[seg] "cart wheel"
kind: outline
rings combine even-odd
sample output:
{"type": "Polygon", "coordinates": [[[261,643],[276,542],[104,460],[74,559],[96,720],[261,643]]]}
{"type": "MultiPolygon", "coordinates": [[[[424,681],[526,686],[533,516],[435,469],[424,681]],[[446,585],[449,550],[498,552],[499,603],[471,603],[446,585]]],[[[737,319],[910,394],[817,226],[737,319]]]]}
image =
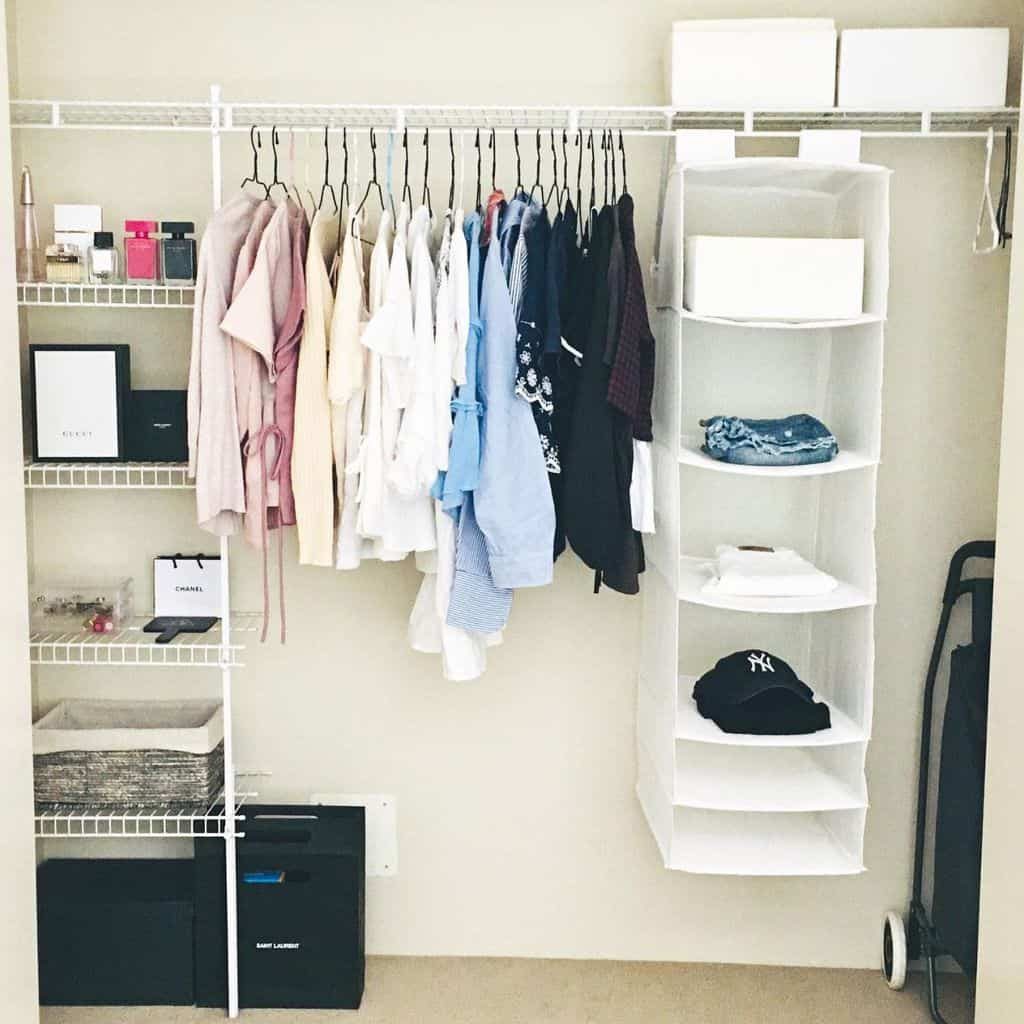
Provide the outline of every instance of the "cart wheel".
{"type": "Polygon", "coordinates": [[[905,986],[907,967],[907,940],[905,926],[902,915],[895,911],[891,911],[886,914],[883,927],[882,968],[886,982],[890,989],[900,990],[905,986]]]}

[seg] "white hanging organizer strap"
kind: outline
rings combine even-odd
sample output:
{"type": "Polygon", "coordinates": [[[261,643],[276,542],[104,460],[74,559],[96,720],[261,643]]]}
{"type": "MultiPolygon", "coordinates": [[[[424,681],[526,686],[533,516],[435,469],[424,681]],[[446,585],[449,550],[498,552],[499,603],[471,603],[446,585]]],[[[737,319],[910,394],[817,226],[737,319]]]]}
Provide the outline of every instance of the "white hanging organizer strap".
{"type": "Polygon", "coordinates": [[[987,135],[983,187],[975,233],[971,248],[975,254],[984,255],[993,253],[1000,247],[1000,233],[991,191],[991,167],[994,148],[994,129],[990,127],[987,135]],[[981,238],[987,216],[990,244],[982,245],[981,238]]]}
{"type": "Polygon", "coordinates": [[[800,131],[798,154],[799,158],[811,162],[835,164],[858,164],[861,160],[861,147],[862,131],[852,129],[822,130],[816,129],[804,129],[800,131]]]}

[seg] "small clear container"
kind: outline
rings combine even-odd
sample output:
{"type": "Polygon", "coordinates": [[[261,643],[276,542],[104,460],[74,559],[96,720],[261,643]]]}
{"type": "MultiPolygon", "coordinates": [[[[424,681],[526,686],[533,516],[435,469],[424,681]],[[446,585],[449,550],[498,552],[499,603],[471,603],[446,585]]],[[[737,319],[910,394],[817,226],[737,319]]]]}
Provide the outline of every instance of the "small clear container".
{"type": "Polygon", "coordinates": [[[87,270],[89,283],[98,284],[113,284],[121,281],[120,252],[115,248],[113,233],[101,231],[94,234],[94,241],[87,254],[87,270]]]}
{"type": "Polygon", "coordinates": [[[43,581],[30,586],[30,626],[33,631],[111,633],[127,625],[134,613],[133,578],[124,578],[119,580],[43,581]]]}

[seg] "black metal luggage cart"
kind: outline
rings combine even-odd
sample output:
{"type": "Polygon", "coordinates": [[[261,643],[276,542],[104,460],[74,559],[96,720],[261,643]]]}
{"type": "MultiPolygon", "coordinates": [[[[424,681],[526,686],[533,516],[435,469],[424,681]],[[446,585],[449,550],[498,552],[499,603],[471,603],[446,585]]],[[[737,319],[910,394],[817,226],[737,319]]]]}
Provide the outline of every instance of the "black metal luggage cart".
{"type": "Polygon", "coordinates": [[[883,928],[883,973],[891,989],[903,988],[908,960],[923,957],[927,965],[930,1014],[937,1024],[947,1024],[939,1011],[936,958],[944,954],[951,955],[970,978],[976,975],[981,842],[992,609],[992,578],[964,576],[965,564],[972,559],[995,560],[995,542],[974,541],[961,546],[952,557],[943,596],[942,610],[925,681],[912,898],[906,917],[896,910],[887,913],[883,928]],[[931,917],[924,904],[923,884],[935,687],[953,609],[961,597],[971,596],[971,641],[953,649],[941,740],[935,835],[931,917]]]}

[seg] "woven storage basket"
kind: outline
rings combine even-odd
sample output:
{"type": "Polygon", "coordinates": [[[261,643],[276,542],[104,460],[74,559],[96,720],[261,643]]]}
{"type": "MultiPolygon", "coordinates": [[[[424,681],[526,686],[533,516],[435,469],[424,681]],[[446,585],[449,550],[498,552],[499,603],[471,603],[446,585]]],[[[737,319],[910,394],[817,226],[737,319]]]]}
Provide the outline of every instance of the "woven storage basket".
{"type": "Polygon", "coordinates": [[[142,807],[170,803],[209,805],[224,785],[223,721],[220,703],[205,701],[113,701],[71,700],[62,702],[33,726],[36,803],[142,807]]]}

